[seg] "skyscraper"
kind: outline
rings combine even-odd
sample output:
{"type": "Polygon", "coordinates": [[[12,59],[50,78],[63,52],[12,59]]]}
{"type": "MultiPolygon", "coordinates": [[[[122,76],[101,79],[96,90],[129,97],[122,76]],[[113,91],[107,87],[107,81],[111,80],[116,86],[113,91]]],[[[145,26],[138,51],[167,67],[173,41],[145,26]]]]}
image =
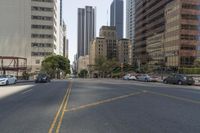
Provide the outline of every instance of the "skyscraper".
{"type": "Polygon", "coordinates": [[[60,34],[63,32],[60,32],[61,12],[60,6],[62,5],[60,0],[55,1],[49,0],[16,0],[12,1],[4,0],[0,0],[0,14],[1,18],[0,25],[0,56],[14,56],[27,58],[28,67],[32,72],[39,71],[41,66],[41,63],[45,56],[52,54],[63,54],[60,53],[62,46],[59,44],[63,41],[60,41],[62,36],[60,34]]]}
{"type": "Polygon", "coordinates": [[[89,53],[89,46],[91,41],[95,38],[96,34],[96,9],[90,6],[86,6],[85,8],[78,8],[78,42],[78,57],[88,55],[89,53]]]}
{"type": "Polygon", "coordinates": [[[78,48],[77,53],[78,59],[80,56],[84,56],[84,24],[85,20],[84,22],[85,18],[84,20],[85,13],[85,9],[79,8],[78,11],[78,32],[77,30],[78,34],[78,39],[77,37],[78,41],[77,39],[78,44],[78,48]]]}
{"type": "Polygon", "coordinates": [[[110,24],[111,26],[115,26],[117,31],[117,38],[119,39],[123,38],[123,23],[124,25],[123,20],[124,20],[123,16],[124,4],[123,0],[113,0],[112,4],[111,2],[110,11],[110,24]]]}
{"type": "Polygon", "coordinates": [[[132,45],[134,45],[135,29],[135,0],[127,0],[126,5],[126,37],[131,40],[132,45]]]}
{"type": "Polygon", "coordinates": [[[134,41],[135,39],[135,0],[127,0],[126,3],[126,39],[127,37],[130,41],[131,42],[130,53],[132,53],[131,56],[133,56],[129,59],[132,59],[131,63],[134,63],[135,62],[135,58],[132,58],[135,57],[134,51],[135,49],[134,41]]]}

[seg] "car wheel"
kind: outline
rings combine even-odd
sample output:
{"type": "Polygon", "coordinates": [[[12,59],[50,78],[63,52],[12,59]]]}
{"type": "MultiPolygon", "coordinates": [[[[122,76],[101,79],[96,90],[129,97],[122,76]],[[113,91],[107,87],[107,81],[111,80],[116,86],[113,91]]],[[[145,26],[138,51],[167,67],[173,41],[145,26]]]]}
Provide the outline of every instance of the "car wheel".
{"type": "Polygon", "coordinates": [[[182,81],[178,81],[178,85],[182,85],[183,84],[182,81]]]}
{"type": "Polygon", "coordinates": [[[6,81],[6,85],[9,85],[9,81],[6,81]]]}
{"type": "Polygon", "coordinates": [[[166,84],[168,84],[168,81],[166,80],[162,81],[166,84]]]}

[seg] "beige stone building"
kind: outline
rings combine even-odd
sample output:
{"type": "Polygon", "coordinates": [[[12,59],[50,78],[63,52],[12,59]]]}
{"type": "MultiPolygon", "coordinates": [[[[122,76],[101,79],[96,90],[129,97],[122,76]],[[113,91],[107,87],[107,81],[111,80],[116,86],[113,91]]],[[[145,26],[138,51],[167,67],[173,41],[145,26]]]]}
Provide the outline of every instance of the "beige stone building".
{"type": "Polygon", "coordinates": [[[80,73],[80,71],[84,69],[88,70],[89,60],[89,55],[85,55],[87,56],[80,56],[78,60],[78,73],[80,73]]]}
{"type": "Polygon", "coordinates": [[[161,34],[157,34],[147,38],[147,43],[146,41],[147,47],[146,45],[147,51],[146,49],[149,58],[148,61],[149,59],[149,64],[152,65],[157,65],[161,63],[163,63],[164,59],[164,33],[159,33],[161,34]]]}
{"type": "Polygon", "coordinates": [[[116,27],[114,26],[102,26],[100,30],[100,34],[99,32],[100,37],[104,37],[106,42],[107,50],[107,58],[110,59],[117,58],[117,38],[116,27]]]}
{"type": "Polygon", "coordinates": [[[107,48],[106,41],[104,37],[96,37],[92,42],[90,46],[90,53],[89,60],[89,64],[94,65],[95,63],[95,59],[101,56],[105,57],[106,59],[107,57],[107,48]]]}
{"type": "Polygon", "coordinates": [[[119,62],[120,63],[127,64],[131,64],[131,59],[132,61],[131,55],[132,51],[131,50],[131,43],[129,39],[120,39],[119,41],[118,39],[117,46],[117,58],[119,62]]]}
{"type": "Polygon", "coordinates": [[[102,56],[109,60],[110,59],[115,59],[119,61],[120,63],[131,64],[132,58],[132,54],[131,56],[132,50],[131,41],[130,43],[129,39],[123,39],[117,40],[116,35],[116,28],[113,26],[102,26],[100,30],[100,37],[96,37],[91,43],[90,47],[89,62],[90,66],[96,65],[95,64],[96,57],[97,58],[102,56]]]}

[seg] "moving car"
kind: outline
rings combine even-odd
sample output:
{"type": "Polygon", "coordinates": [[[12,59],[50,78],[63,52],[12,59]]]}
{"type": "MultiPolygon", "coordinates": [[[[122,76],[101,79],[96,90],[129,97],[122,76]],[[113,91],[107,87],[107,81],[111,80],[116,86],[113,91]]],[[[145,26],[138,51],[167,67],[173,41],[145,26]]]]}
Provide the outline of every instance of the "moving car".
{"type": "Polygon", "coordinates": [[[142,81],[148,82],[152,81],[152,78],[147,74],[139,74],[141,75],[137,75],[137,80],[142,81]]]}
{"type": "Polygon", "coordinates": [[[49,76],[46,74],[38,74],[38,76],[36,78],[35,83],[46,83],[51,81],[49,76]]]}
{"type": "Polygon", "coordinates": [[[187,76],[183,74],[173,74],[175,75],[171,75],[164,79],[163,81],[166,85],[167,83],[171,84],[186,85],[193,85],[195,82],[193,78],[189,76],[187,76]]]}
{"type": "Polygon", "coordinates": [[[15,77],[11,75],[0,75],[0,85],[4,85],[15,84],[17,80],[16,77],[15,77]]]}

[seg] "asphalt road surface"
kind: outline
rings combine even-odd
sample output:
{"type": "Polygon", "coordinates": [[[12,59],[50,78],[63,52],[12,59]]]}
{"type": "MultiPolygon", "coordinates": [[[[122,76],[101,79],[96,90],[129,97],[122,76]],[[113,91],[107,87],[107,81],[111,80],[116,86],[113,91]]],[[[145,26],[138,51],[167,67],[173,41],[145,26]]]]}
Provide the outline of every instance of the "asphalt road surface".
{"type": "Polygon", "coordinates": [[[56,81],[46,84],[38,84],[16,93],[0,99],[0,132],[3,133],[66,133],[200,133],[200,87],[168,85],[157,83],[151,83],[115,80],[76,79],[71,81],[56,81]]]}

